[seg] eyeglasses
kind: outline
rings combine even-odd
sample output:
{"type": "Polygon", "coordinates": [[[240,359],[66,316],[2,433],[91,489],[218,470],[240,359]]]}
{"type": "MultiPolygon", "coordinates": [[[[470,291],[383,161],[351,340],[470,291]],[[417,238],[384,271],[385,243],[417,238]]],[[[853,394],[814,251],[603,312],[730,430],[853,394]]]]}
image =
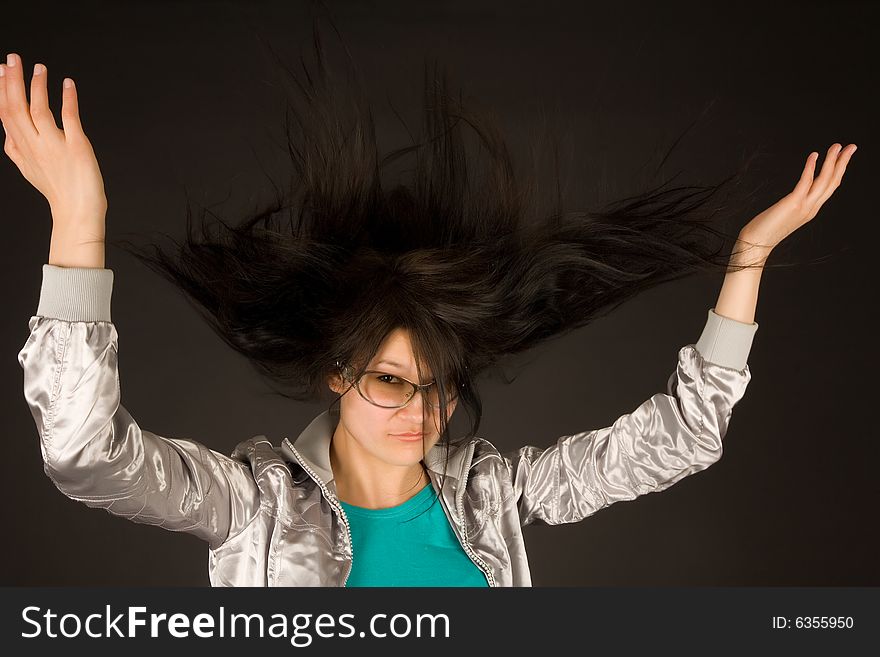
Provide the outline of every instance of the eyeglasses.
{"type": "MultiPolygon", "coordinates": [[[[439,390],[435,380],[427,384],[417,384],[399,376],[376,370],[370,370],[363,373],[358,381],[354,382],[355,387],[363,398],[374,405],[385,408],[400,408],[408,405],[419,391],[423,391],[427,402],[433,409],[440,409],[439,390]]],[[[447,405],[457,399],[457,390],[451,389],[447,393],[447,405]]],[[[348,366],[341,367],[346,380],[351,381],[352,368],[348,366]]]]}

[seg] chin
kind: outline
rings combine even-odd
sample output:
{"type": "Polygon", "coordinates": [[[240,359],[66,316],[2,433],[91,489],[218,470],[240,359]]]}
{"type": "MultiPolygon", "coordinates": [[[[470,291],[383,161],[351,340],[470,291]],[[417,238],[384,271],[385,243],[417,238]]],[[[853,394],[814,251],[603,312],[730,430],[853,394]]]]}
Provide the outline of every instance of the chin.
{"type": "Polygon", "coordinates": [[[418,463],[422,460],[422,455],[421,450],[413,450],[411,453],[407,454],[390,455],[385,459],[386,463],[396,466],[403,466],[410,467],[418,463]]]}

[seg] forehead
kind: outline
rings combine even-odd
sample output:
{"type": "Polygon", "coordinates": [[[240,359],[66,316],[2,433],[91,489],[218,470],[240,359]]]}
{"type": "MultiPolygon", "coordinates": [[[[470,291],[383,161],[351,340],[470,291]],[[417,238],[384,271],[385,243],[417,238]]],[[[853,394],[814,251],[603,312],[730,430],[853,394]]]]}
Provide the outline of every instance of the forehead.
{"type": "MultiPolygon", "coordinates": [[[[407,331],[400,329],[396,329],[389,334],[383,342],[371,362],[373,366],[389,367],[399,370],[415,374],[416,368],[411,342],[407,331]]],[[[427,366],[422,364],[423,372],[427,372],[427,366]]]]}

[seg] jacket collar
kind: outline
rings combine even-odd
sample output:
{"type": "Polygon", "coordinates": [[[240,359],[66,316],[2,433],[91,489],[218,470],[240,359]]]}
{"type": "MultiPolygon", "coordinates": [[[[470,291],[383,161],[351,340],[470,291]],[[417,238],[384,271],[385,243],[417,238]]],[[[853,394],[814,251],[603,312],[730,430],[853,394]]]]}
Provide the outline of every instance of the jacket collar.
{"type": "MultiPolygon", "coordinates": [[[[330,446],[332,437],[339,421],[339,410],[335,408],[323,412],[312,420],[292,443],[286,438],[282,441],[281,450],[285,457],[291,460],[296,460],[289,446],[295,447],[298,453],[323,481],[329,485],[333,478],[330,461],[330,446]]],[[[449,462],[446,474],[455,479],[459,479],[463,463],[467,453],[467,443],[449,447],[449,462]]],[[[425,462],[428,469],[442,476],[444,472],[444,464],[446,447],[436,443],[428,453],[425,462]]]]}

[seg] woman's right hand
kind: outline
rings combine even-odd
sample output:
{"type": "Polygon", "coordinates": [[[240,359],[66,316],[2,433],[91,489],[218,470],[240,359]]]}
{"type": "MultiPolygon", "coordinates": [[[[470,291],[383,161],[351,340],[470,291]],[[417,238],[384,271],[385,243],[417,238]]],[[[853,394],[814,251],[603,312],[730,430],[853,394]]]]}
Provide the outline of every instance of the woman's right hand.
{"type": "Polygon", "coordinates": [[[52,211],[54,229],[85,234],[103,240],[107,205],[102,176],[91,143],[82,130],[79,114],[76,89],[73,84],[63,88],[61,114],[63,130],[58,128],[48,103],[47,68],[38,64],[39,72],[32,76],[30,87],[30,107],[25,94],[22,60],[16,53],[8,54],[6,66],[0,63],[0,121],[5,132],[4,151],[30,183],[46,197],[52,211]]]}

